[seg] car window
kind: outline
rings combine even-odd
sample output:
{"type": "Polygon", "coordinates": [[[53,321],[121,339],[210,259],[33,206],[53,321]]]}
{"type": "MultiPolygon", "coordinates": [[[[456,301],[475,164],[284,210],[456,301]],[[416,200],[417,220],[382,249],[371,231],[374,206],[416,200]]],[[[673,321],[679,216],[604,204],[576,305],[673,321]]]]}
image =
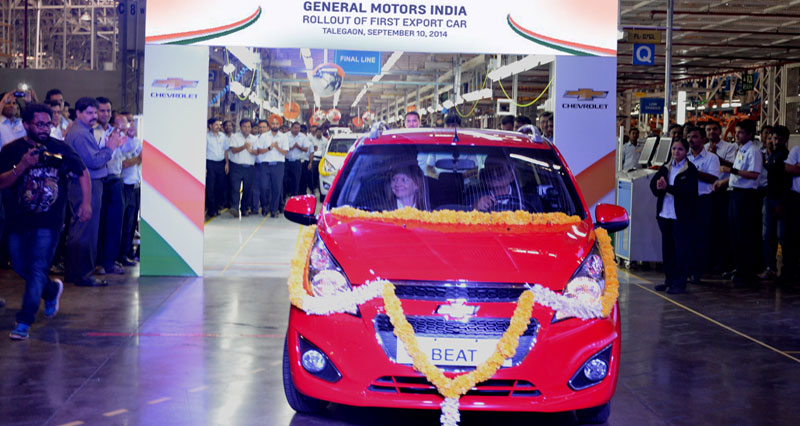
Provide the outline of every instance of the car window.
{"type": "Polygon", "coordinates": [[[409,206],[423,210],[500,211],[524,210],[535,213],[558,212],[586,217],[580,199],[565,169],[553,151],[540,149],[418,145],[369,145],[360,147],[343,170],[331,199],[332,207],[349,206],[371,211],[384,211],[409,206]]]}
{"type": "Polygon", "coordinates": [[[357,139],[355,138],[336,138],[331,140],[328,148],[327,152],[336,153],[347,153],[352,145],[354,144],[357,139]]]}

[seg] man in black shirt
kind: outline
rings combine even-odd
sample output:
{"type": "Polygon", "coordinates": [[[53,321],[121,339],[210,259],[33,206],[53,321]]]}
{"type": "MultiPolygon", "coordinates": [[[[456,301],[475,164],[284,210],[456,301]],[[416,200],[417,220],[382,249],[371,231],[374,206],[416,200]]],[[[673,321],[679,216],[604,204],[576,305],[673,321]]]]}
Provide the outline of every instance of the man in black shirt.
{"type": "Polygon", "coordinates": [[[27,135],[8,144],[0,152],[0,184],[10,230],[9,247],[13,268],[26,282],[21,310],[16,315],[17,325],[10,335],[11,339],[18,340],[26,339],[42,298],[45,303],[45,317],[52,318],[58,312],[60,296],[63,290],[63,282],[49,279],[48,271],[63,226],[67,199],[67,182],[70,176],[79,176],[80,186],[85,200],[74,214],[81,222],[91,218],[91,181],[88,171],[75,151],[63,142],[49,136],[51,127],[50,107],[42,104],[29,104],[23,111],[22,118],[27,135]]]}

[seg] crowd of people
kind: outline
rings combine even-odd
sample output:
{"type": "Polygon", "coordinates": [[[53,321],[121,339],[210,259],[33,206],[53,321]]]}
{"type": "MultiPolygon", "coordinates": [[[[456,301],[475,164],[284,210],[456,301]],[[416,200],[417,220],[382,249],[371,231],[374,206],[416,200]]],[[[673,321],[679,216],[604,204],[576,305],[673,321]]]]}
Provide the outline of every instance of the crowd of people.
{"type": "Polygon", "coordinates": [[[283,201],[288,197],[314,191],[318,185],[318,170],[321,153],[328,141],[327,128],[314,126],[310,128],[297,122],[284,125],[280,116],[274,115],[268,120],[257,120],[243,119],[238,122],[238,132],[234,132],[234,123],[214,117],[208,119],[206,141],[206,217],[215,217],[227,208],[233,218],[253,214],[276,217],[283,211],[283,201]]]}
{"type": "Polygon", "coordinates": [[[69,109],[60,90],[53,89],[47,92],[43,103],[39,103],[34,93],[7,93],[2,96],[2,118],[0,122],[0,183],[3,219],[0,223],[3,246],[8,248],[0,259],[0,263],[11,266],[26,283],[21,309],[16,316],[17,324],[9,336],[16,340],[25,340],[43,299],[45,317],[51,318],[57,314],[64,282],[91,287],[109,285],[105,280],[97,279],[94,275],[125,274],[124,266],[134,266],[139,259],[134,237],[138,224],[140,171],[142,145],[130,113],[114,111],[111,99],[84,97],[77,100],[73,109],[69,109]],[[50,278],[51,274],[64,276],[64,280],[50,278]]]}
{"type": "MultiPolygon", "coordinates": [[[[760,131],[760,138],[756,138],[756,122],[744,119],[736,124],[733,144],[720,139],[721,128],[717,121],[685,126],[674,124],[668,130],[672,158],[650,180],[651,190],[657,198],[657,221],[662,234],[662,250],[666,281],[656,286],[656,290],[680,293],[685,292],[687,283],[700,283],[705,274],[720,275],[736,284],[753,284],[761,280],[796,281],[800,268],[800,145],[788,150],[789,128],[780,125],[763,127],[760,131]],[[778,246],[782,253],[782,265],[778,263],[778,246]]],[[[638,129],[631,129],[628,140],[623,149],[625,170],[634,169],[639,159],[638,129]]]]}
{"type": "MultiPolygon", "coordinates": [[[[206,217],[217,217],[225,208],[234,217],[256,214],[277,217],[282,213],[284,200],[291,196],[312,193],[319,187],[319,164],[330,137],[328,124],[308,127],[297,122],[286,125],[278,115],[271,115],[268,120],[241,119],[238,123],[238,132],[234,122],[216,117],[209,118],[207,122],[206,151],[206,217]]],[[[501,130],[519,131],[525,133],[533,133],[533,121],[525,115],[514,116],[503,116],[500,125],[501,130]]],[[[540,116],[541,133],[552,141],[553,133],[553,113],[546,112],[540,116]]],[[[408,111],[403,122],[406,128],[419,128],[422,122],[418,111],[408,111]]],[[[443,125],[449,127],[462,125],[460,119],[455,113],[444,117],[443,125]]]]}

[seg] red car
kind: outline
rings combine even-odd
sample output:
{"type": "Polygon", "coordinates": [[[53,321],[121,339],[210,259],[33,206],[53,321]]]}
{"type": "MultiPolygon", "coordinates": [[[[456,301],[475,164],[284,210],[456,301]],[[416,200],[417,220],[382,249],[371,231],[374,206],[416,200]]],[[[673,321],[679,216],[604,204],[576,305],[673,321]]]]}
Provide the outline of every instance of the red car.
{"type": "MultiPolygon", "coordinates": [[[[604,266],[594,230],[596,225],[616,232],[629,224],[625,210],[605,204],[597,208],[598,223],[594,224],[573,177],[557,149],[549,141],[538,142],[521,133],[464,129],[403,129],[361,138],[351,149],[318,215],[313,195],[290,198],[285,210],[286,218],[305,225],[317,224],[302,283],[310,295],[329,295],[347,291],[376,280],[390,280],[422,350],[449,377],[472,370],[489,356],[507,327],[521,293],[535,283],[557,294],[571,296],[585,292],[600,294],[604,289],[604,266]],[[336,215],[341,206],[368,212],[388,212],[408,206],[422,212],[493,212],[522,210],[533,213],[564,213],[577,218],[575,223],[558,232],[542,230],[520,231],[510,227],[457,225],[417,226],[409,222],[336,215]]],[[[439,409],[442,399],[434,386],[411,366],[412,360],[395,334],[381,298],[375,298],[346,313],[313,316],[296,307],[291,308],[283,364],[285,394],[292,409],[307,413],[323,410],[329,402],[358,406],[439,409]]],[[[605,422],[619,373],[620,329],[618,305],[605,317],[587,320],[560,315],[551,308],[535,303],[527,329],[521,334],[515,354],[488,380],[473,386],[460,400],[460,409],[550,412],[575,410],[584,423],[605,422]]]]}

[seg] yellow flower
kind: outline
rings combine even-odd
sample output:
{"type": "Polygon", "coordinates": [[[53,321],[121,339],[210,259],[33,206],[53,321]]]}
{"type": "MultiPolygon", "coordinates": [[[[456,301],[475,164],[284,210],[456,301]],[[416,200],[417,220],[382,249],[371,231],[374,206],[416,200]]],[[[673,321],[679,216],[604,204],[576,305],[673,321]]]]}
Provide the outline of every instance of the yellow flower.
{"type": "Polygon", "coordinates": [[[460,375],[452,379],[447,378],[441,370],[429,360],[426,354],[420,349],[412,327],[408,322],[403,312],[400,300],[395,293],[394,285],[386,285],[383,294],[385,310],[395,328],[394,333],[403,344],[413,360],[413,367],[427,378],[445,398],[458,398],[466,393],[475,385],[492,377],[502,365],[506,359],[513,356],[518,345],[520,336],[525,332],[531,317],[534,298],[532,292],[526,290],[520,298],[513,314],[509,327],[500,339],[494,352],[490,357],[470,373],[460,375]]]}
{"type": "Polygon", "coordinates": [[[606,230],[598,227],[595,232],[599,245],[601,254],[605,267],[605,289],[604,293],[601,297],[602,312],[602,316],[606,317],[610,314],[618,299],[619,295],[619,283],[617,273],[617,266],[615,260],[613,247],[611,243],[611,239],[606,230]]]}
{"type": "MultiPolygon", "coordinates": [[[[402,224],[409,222],[417,222],[422,225],[470,225],[495,226],[499,225],[506,226],[533,226],[542,230],[555,226],[581,223],[580,217],[570,216],[560,212],[550,213],[531,213],[521,210],[515,211],[493,212],[440,210],[436,211],[423,211],[410,207],[405,207],[397,210],[378,212],[369,212],[345,206],[332,209],[331,213],[338,218],[367,219],[402,224]]],[[[468,228],[467,232],[475,232],[468,228]]],[[[525,231],[530,232],[530,228],[525,231]]]]}

